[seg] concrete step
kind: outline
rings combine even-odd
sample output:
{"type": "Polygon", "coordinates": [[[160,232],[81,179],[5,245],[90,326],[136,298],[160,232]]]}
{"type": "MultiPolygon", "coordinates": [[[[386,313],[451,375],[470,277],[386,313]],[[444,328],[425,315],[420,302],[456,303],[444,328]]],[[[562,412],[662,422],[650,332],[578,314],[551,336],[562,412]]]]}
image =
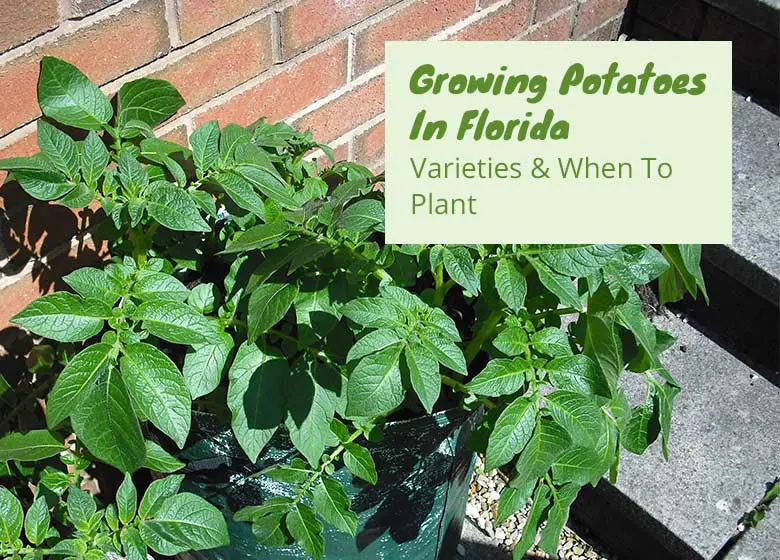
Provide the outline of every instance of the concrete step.
{"type": "Polygon", "coordinates": [[[780,504],[776,504],[770,507],[766,517],[757,527],[750,529],[737,540],[732,548],[725,552],[722,560],[762,560],[766,558],[776,559],[780,554],[778,547],[778,535],[780,535],[780,504]]]}
{"type": "Polygon", "coordinates": [[[732,194],[733,216],[733,243],[727,246],[719,245],[704,246],[702,267],[710,296],[709,306],[701,298],[694,302],[689,298],[671,307],[687,317],[698,329],[776,385],[780,386],[780,268],[780,117],[734,93],[733,98],[733,185],[732,194]]]}
{"type": "MultiPolygon", "coordinates": [[[[676,399],[669,462],[663,460],[658,442],[642,457],[623,453],[618,483],[614,487],[605,481],[579,498],[574,511],[577,519],[588,526],[612,551],[632,560],[669,559],[701,560],[714,558],[735,532],[740,518],[757,504],[763,495],[766,483],[780,475],[780,440],[777,436],[777,419],[780,415],[780,390],[688,324],[668,313],[655,319],[657,324],[677,337],[677,344],[663,355],[668,368],[681,384],[684,390],[676,399]]],[[[780,533],[770,531],[759,546],[770,547],[750,560],[776,560],[780,555],[780,533]]]]}
{"type": "Polygon", "coordinates": [[[705,258],[722,269],[776,306],[780,300],[780,117],[734,93],[732,102],[733,112],[733,145],[732,168],[733,243],[729,246],[706,246],[704,253],[705,258]]]}
{"type": "Polygon", "coordinates": [[[637,39],[731,41],[733,56],[733,88],[752,96],[776,110],[780,107],[780,14],[780,0],[631,0],[623,28],[629,37],[637,39]]]}

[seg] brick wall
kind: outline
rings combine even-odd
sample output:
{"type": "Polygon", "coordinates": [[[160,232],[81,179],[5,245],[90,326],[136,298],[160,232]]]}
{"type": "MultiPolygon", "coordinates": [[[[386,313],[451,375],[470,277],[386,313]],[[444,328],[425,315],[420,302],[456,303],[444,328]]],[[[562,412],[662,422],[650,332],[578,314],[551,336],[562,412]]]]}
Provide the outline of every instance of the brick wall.
{"type": "MultiPolygon", "coordinates": [[[[319,140],[331,143],[339,158],[351,158],[377,168],[382,167],[384,134],[384,41],[393,39],[526,40],[612,39],[617,32],[627,0],[0,0],[0,157],[28,155],[36,151],[35,121],[39,116],[36,100],[38,65],[42,55],[54,55],[74,63],[111,94],[127,80],[149,75],[171,81],[182,93],[188,105],[159,132],[182,143],[195,126],[212,119],[246,125],[263,116],[311,129],[319,140]]],[[[100,248],[90,244],[89,231],[101,213],[96,207],[75,213],[61,206],[32,202],[11,183],[0,189],[0,210],[3,214],[0,242],[0,343],[9,318],[39,293],[61,288],[62,273],[100,258],[100,248]]]]}

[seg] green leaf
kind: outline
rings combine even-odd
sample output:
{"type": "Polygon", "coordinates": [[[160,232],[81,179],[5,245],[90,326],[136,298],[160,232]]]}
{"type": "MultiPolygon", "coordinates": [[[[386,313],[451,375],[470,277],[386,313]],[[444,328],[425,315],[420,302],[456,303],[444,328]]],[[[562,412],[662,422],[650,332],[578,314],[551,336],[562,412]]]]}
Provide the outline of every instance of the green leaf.
{"type": "Polygon", "coordinates": [[[377,297],[369,298],[364,297],[362,298],[356,298],[346,303],[341,309],[341,313],[351,320],[363,326],[376,328],[397,326],[405,322],[405,315],[403,309],[396,301],[386,298],[377,297]]]}
{"type": "Polygon", "coordinates": [[[323,477],[312,489],[312,502],[316,513],[326,521],[338,529],[353,536],[356,534],[358,520],[356,514],[350,510],[351,501],[340,482],[330,477],[323,477]]]}
{"type": "Polygon", "coordinates": [[[141,304],[132,315],[135,319],[143,321],[143,328],[147,330],[152,334],[169,342],[177,344],[198,344],[205,343],[214,338],[216,331],[213,325],[202,315],[185,303],[170,301],[154,301],[141,304]]]}
{"type": "Polygon", "coordinates": [[[293,504],[293,500],[285,496],[271,496],[260,505],[250,506],[243,507],[233,515],[233,520],[237,522],[251,522],[256,521],[267,515],[285,514],[293,504]]]}
{"type": "Polygon", "coordinates": [[[217,183],[225,190],[225,192],[238,207],[252,213],[261,219],[265,221],[265,207],[262,199],[258,196],[250,182],[240,175],[232,171],[220,171],[216,178],[217,183]]]}
{"type": "Polygon", "coordinates": [[[369,332],[364,336],[356,341],[354,345],[350,348],[347,358],[348,362],[356,361],[363,357],[383,349],[391,345],[401,341],[400,335],[394,331],[388,328],[380,328],[369,332]]]}
{"type": "Polygon", "coordinates": [[[295,364],[290,378],[286,385],[286,398],[288,413],[285,423],[292,441],[295,446],[306,458],[312,466],[317,466],[325,448],[338,443],[330,430],[330,424],[334,417],[340,396],[343,392],[341,375],[337,369],[313,360],[306,361],[300,358],[295,364]]]}
{"type": "Polygon", "coordinates": [[[72,425],[80,441],[98,458],[124,472],[133,472],[144,464],[146,451],[143,436],[132,406],[131,400],[123,380],[113,368],[109,368],[107,374],[83,398],[80,405],[71,412],[72,425]]]}
{"type": "Polygon", "coordinates": [[[129,473],[125,473],[125,477],[116,494],[116,504],[118,508],[118,512],[119,518],[124,525],[128,525],[135,517],[137,505],[137,493],[136,488],[129,473]]]}
{"type": "Polygon", "coordinates": [[[198,311],[204,314],[209,314],[216,310],[220,303],[221,297],[219,290],[214,283],[202,283],[192,288],[186,302],[198,311]]]}
{"type": "Polygon", "coordinates": [[[346,425],[339,420],[335,418],[331,421],[330,429],[338,437],[339,441],[343,443],[348,441],[351,435],[349,430],[346,425]]]}
{"type": "Polygon", "coordinates": [[[437,328],[425,328],[417,333],[420,343],[432,354],[436,357],[437,361],[446,367],[454,371],[465,375],[467,372],[467,365],[462,350],[457,346],[437,328]]]}
{"type": "Polygon", "coordinates": [[[180,461],[168,453],[157,444],[148,440],[145,442],[146,450],[146,460],[143,467],[161,473],[170,473],[178,471],[185,466],[185,463],[180,461]]]}
{"type": "Polygon", "coordinates": [[[83,183],[79,183],[69,193],[59,200],[59,203],[71,209],[79,209],[88,206],[94,198],[96,193],[94,189],[83,183]]]}
{"type": "Polygon", "coordinates": [[[293,209],[300,206],[290,193],[287,186],[269,170],[261,166],[250,164],[237,165],[234,169],[239,175],[248,181],[257,189],[266,196],[279,203],[282,207],[293,209]]]}
{"type": "Polygon", "coordinates": [[[79,175],[79,150],[74,140],[68,135],[42,119],[37,121],[37,140],[42,153],[47,157],[57,170],[71,179],[76,179],[79,175]]]}
{"type": "Polygon", "coordinates": [[[619,339],[615,335],[613,324],[606,321],[600,317],[588,314],[587,319],[586,338],[583,353],[595,359],[610,384],[610,388],[614,389],[623,368],[622,348],[619,339]]]}
{"type": "Polygon", "coordinates": [[[602,412],[595,400],[591,397],[567,391],[556,391],[546,395],[547,409],[551,413],[554,420],[569,432],[575,442],[580,442],[586,445],[595,445],[603,431],[602,412]]]}
{"type": "Polygon", "coordinates": [[[233,163],[234,159],[234,153],[237,147],[243,144],[251,142],[251,135],[249,130],[234,123],[230,123],[225,126],[220,137],[219,144],[220,156],[223,164],[233,163]]]}
{"type": "Polygon", "coordinates": [[[126,560],[147,560],[147,548],[138,530],[134,527],[123,527],[120,533],[120,540],[122,545],[122,549],[126,560]]]}
{"type": "Polygon", "coordinates": [[[531,343],[534,349],[543,354],[553,357],[559,357],[572,356],[573,352],[569,343],[567,334],[560,329],[555,327],[547,327],[533,334],[531,338],[531,343]]]}
{"type": "Polygon", "coordinates": [[[592,359],[583,354],[556,358],[547,363],[542,369],[548,373],[550,384],[559,389],[591,395],[596,395],[611,398],[612,394],[610,384],[602,371],[592,359]]]}
{"type": "Polygon", "coordinates": [[[351,374],[347,387],[347,415],[351,417],[372,417],[385,414],[402,403],[405,393],[399,363],[402,345],[396,344],[361,359],[351,374]]]}
{"type": "Polygon", "coordinates": [[[202,219],[197,206],[190,195],[184,190],[165,181],[156,181],[148,186],[146,193],[146,207],[150,216],[162,225],[170,229],[178,231],[210,232],[210,226],[202,219]]]}
{"type": "Polygon", "coordinates": [[[655,440],[659,432],[659,428],[656,413],[655,402],[652,398],[648,398],[644,403],[633,408],[630,417],[621,435],[621,442],[624,448],[630,452],[639,455],[643,454],[651,443],[655,440]]]}
{"type": "Polygon", "coordinates": [[[219,145],[220,133],[219,126],[217,121],[209,121],[196,129],[190,137],[190,144],[192,147],[193,159],[197,169],[202,173],[215,167],[219,160],[219,145]]]}
{"type": "Polygon", "coordinates": [[[66,449],[62,442],[47,430],[34,430],[22,433],[9,433],[0,439],[0,462],[14,461],[36,461],[54,456],[66,449]]]}
{"type": "Polygon", "coordinates": [[[495,274],[495,278],[496,288],[501,299],[515,312],[520,311],[524,304],[527,291],[527,283],[525,277],[516,262],[508,259],[501,259],[498,263],[495,274]]]}
{"type": "Polygon", "coordinates": [[[67,506],[68,515],[74,524],[84,524],[88,523],[90,519],[97,511],[97,506],[94,497],[88,492],[82,490],[75,486],[71,486],[68,491],[67,506]]]}
{"type": "Polygon", "coordinates": [[[144,301],[159,300],[167,300],[181,302],[187,301],[190,292],[178,279],[166,273],[147,270],[138,270],[135,283],[133,284],[132,293],[140,299],[144,301]]]}
{"type": "Polygon", "coordinates": [[[480,288],[480,282],[474,268],[474,263],[471,254],[467,248],[460,246],[446,247],[443,253],[443,261],[445,269],[451,278],[473,295],[479,294],[480,288]]]}
{"type": "Polygon", "coordinates": [[[250,340],[256,340],[264,333],[282,319],[290,308],[298,292],[298,286],[293,283],[266,283],[256,288],[251,294],[248,306],[248,336],[250,340]]]}
{"type": "Polygon", "coordinates": [[[524,509],[534,489],[536,481],[534,479],[533,483],[527,485],[522,489],[518,489],[508,485],[504,487],[500,494],[496,514],[496,524],[502,524],[513,515],[524,509]]]}
{"type": "Polygon", "coordinates": [[[489,361],[484,369],[465,386],[475,394],[495,397],[514,393],[521,389],[527,381],[528,377],[534,370],[532,364],[523,358],[499,358],[489,361]]]}
{"type": "Polygon", "coordinates": [[[193,399],[209,394],[220,384],[226,370],[227,363],[234,346],[233,338],[228,333],[218,333],[211,342],[193,345],[186,353],[183,368],[184,381],[193,399]]]}
{"type": "Polygon", "coordinates": [[[45,155],[41,153],[37,153],[32,156],[26,157],[16,157],[0,159],[0,170],[14,171],[21,170],[53,171],[53,167],[51,163],[45,155]]]}
{"type": "Polygon", "coordinates": [[[29,508],[25,517],[24,528],[27,540],[36,546],[40,545],[45,539],[50,526],[50,519],[49,507],[46,501],[45,497],[41,496],[35,500],[30,508],[29,508]]]}
{"type": "Polygon", "coordinates": [[[493,346],[507,356],[513,356],[524,355],[529,342],[527,333],[521,327],[513,326],[508,326],[498,334],[492,341],[493,346]]]}
{"type": "Polygon", "coordinates": [[[147,78],[141,78],[127,82],[121,86],[118,95],[118,108],[117,123],[121,129],[129,121],[140,121],[152,127],[156,126],[173,115],[186,103],[177,90],[169,83],[163,80],[147,78]]]}
{"type": "Polygon", "coordinates": [[[23,509],[18,499],[8,490],[0,485],[0,543],[14,544],[21,534],[23,522],[23,509]]]}
{"type": "Polygon", "coordinates": [[[286,359],[267,354],[256,344],[245,342],[239,348],[229,372],[229,383],[227,402],[232,414],[232,429],[239,443],[251,461],[255,461],[282,421],[286,410],[285,403],[285,385],[289,378],[289,366],[286,359]]]}
{"type": "Polygon", "coordinates": [[[314,473],[305,461],[296,457],[291,460],[290,465],[279,464],[268,467],[264,469],[259,473],[272,479],[279,482],[301,485],[307,482],[314,473]]]}
{"type": "Polygon", "coordinates": [[[622,245],[575,244],[573,245],[539,245],[531,247],[539,252],[542,260],[557,273],[567,276],[584,277],[589,275],[598,270],[610,261],[621,249],[622,245]]]}
{"type": "Polygon", "coordinates": [[[88,130],[100,130],[108,123],[114,113],[107,97],[82,73],[74,66],[62,60],[49,56],[43,56],[38,84],[38,101],[43,114],[65,125],[88,130]]]}
{"type": "Polygon", "coordinates": [[[119,155],[118,164],[118,175],[125,189],[134,196],[139,195],[142,189],[146,188],[149,184],[149,177],[147,169],[137,160],[136,153],[128,149],[123,149],[119,155]]]}
{"type": "Polygon", "coordinates": [[[141,535],[147,546],[159,554],[166,556],[171,556],[190,550],[205,550],[229,545],[229,539],[226,522],[221,512],[201,497],[188,493],[182,493],[165,499],[152,518],[143,520],[140,524],[141,535]]]}
{"type": "Polygon", "coordinates": [[[284,239],[290,234],[291,226],[286,222],[273,222],[268,224],[261,224],[253,227],[247,230],[236,239],[230,243],[223,253],[235,253],[261,249],[284,239]]]}
{"type": "Polygon", "coordinates": [[[138,515],[140,519],[153,518],[165,500],[174,496],[178,493],[181,484],[184,479],[184,475],[172,475],[170,476],[152,481],[146,490],[138,508],[138,515]]]}
{"type": "Polygon", "coordinates": [[[668,447],[670,436],[673,403],[674,399],[679,393],[681,389],[668,383],[661,385],[654,382],[652,394],[654,401],[654,405],[658,412],[658,420],[662,442],[662,451],[664,456],[668,461],[669,452],[668,447]]]}
{"type": "Polygon", "coordinates": [[[64,292],[57,292],[52,294],[42,296],[32,302],[23,310],[12,318],[12,322],[25,328],[38,335],[56,340],[60,342],[71,342],[82,341],[92,337],[99,333],[104,325],[104,320],[112,317],[111,308],[101,301],[93,299],[83,299],[76,295],[64,292]]]}
{"type": "Polygon", "coordinates": [[[87,347],[72,358],[67,365],[59,375],[52,390],[48,396],[46,411],[47,423],[49,427],[54,428],[71,415],[74,410],[79,407],[85,395],[94,387],[98,380],[106,373],[111,362],[112,345],[104,343],[99,343],[87,347]]]}
{"type": "Polygon", "coordinates": [[[323,535],[323,525],[316,517],[314,512],[310,507],[303,503],[298,503],[285,517],[286,526],[292,536],[300,547],[315,560],[321,559],[324,555],[325,543],[323,535]]]}
{"type": "Polygon", "coordinates": [[[191,421],[191,398],[183,377],[172,360],[156,347],[146,343],[137,343],[124,346],[124,354],[120,361],[122,375],[134,404],[134,408],[182,448],[189,433],[191,421]]]}
{"type": "Polygon", "coordinates": [[[345,443],[344,462],[346,467],[352,474],[368,482],[373,485],[377,484],[378,476],[373,458],[369,450],[355,443],[345,443]]]}
{"type": "Polygon", "coordinates": [[[532,435],[526,446],[518,457],[515,467],[517,475],[513,482],[517,484],[525,484],[542,477],[546,474],[553,463],[571,444],[571,438],[564,429],[550,418],[544,417],[538,419],[532,435]]]}
{"type": "Polygon", "coordinates": [[[439,364],[434,356],[422,346],[415,344],[411,344],[404,349],[404,362],[408,370],[412,387],[426,411],[430,414],[440,394],[441,388],[441,380],[439,372],[439,364]]]}
{"type": "Polygon", "coordinates": [[[550,492],[548,486],[544,484],[540,484],[535,491],[534,496],[533,503],[527,517],[521,538],[515,545],[513,552],[513,560],[521,560],[533,544],[544,515],[550,504],[550,492]]]}
{"type": "Polygon", "coordinates": [[[369,231],[384,231],[384,206],[381,201],[372,199],[365,199],[357,202],[347,207],[341,215],[337,223],[340,228],[347,231],[361,233],[369,231]]]}
{"type": "Polygon", "coordinates": [[[27,194],[38,200],[47,201],[55,200],[65,195],[74,189],[76,185],[65,178],[65,176],[56,171],[47,170],[43,171],[37,170],[20,170],[14,172],[14,177],[20,184],[27,194]]]}
{"type": "Polygon", "coordinates": [[[554,480],[561,483],[568,482],[572,482],[581,486],[589,482],[597,481],[605,470],[600,457],[594,449],[590,447],[580,446],[575,445],[562,453],[554,462],[552,466],[554,480]]]}
{"type": "Polygon", "coordinates": [[[528,260],[537,272],[539,279],[544,287],[557,296],[561,303],[565,306],[571,307],[579,310],[582,306],[575,286],[569,277],[557,273],[553,271],[540,261],[536,259],[528,257],[528,260]]]}
{"type": "Polygon", "coordinates": [[[518,397],[501,412],[489,437],[485,460],[485,469],[488,471],[506,464],[517,454],[521,452],[530,439],[534,429],[537,410],[535,400],[527,397],[518,397]]]}
{"type": "Polygon", "coordinates": [[[552,557],[556,556],[561,533],[568,519],[570,507],[577,496],[580,487],[575,484],[568,484],[559,488],[554,496],[553,504],[548,513],[546,523],[540,534],[540,539],[537,546],[552,557]]]}
{"type": "Polygon", "coordinates": [[[282,528],[282,523],[287,511],[268,514],[257,519],[252,524],[252,532],[258,544],[268,546],[282,546],[287,544],[287,537],[282,528]]]}

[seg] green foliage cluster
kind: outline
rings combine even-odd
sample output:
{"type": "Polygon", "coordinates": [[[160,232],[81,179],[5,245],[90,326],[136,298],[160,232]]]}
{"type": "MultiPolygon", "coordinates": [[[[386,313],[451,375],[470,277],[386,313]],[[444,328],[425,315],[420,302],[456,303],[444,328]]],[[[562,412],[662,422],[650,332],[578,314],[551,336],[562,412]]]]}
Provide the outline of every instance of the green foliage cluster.
{"type": "Polygon", "coordinates": [[[388,245],[384,243],[384,196],[376,186],[383,178],[347,161],[323,169],[303,157],[313,149],[331,150],[284,124],[259,122],[250,127],[206,123],[193,132],[189,148],[155,138],[153,128],[177,112],[184,102],[170,83],[144,78],[121,87],[115,105],[75,67],[59,59],[43,58],[39,85],[41,154],[0,161],[30,196],[80,209],[97,200],[108,217],[95,235],[109,242],[112,258],[103,268],[80,268],[63,279],[73,289],[39,297],[14,318],[15,323],[59,346],[46,346],[64,365],[51,361],[53,386],[46,396],[46,429],[6,434],[0,441],[0,463],[6,476],[25,475],[18,468],[65,453],[84,463],[101,462],[128,474],[113,506],[98,511],[91,498],[71,489],[67,501],[44,501],[47,485],[40,484],[28,511],[27,545],[20,542],[22,509],[8,489],[0,495],[0,548],[6,556],[62,555],[93,559],[113,548],[135,560],[149,547],[160,554],[225,545],[225,524],[200,497],[176,493],[181,475],[153,482],[136,512],[135,490],[129,475],[141,468],[168,474],[184,466],[173,456],[188,440],[193,408],[227,416],[240,447],[255,462],[278,429],[286,431],[300,455],[287,464],[276,464],[260,473],[288,485],[290,493],[235,512],[235,520],[249,522],[260,544],[297,544],[314,559],[324,556],[324,522],[354,536],[359,522],[347,494],[333,474],[341,465],[373,485],[379,478],[369,449],[393,413],[427,414],[450,407],[487,411],[473,435],[474,450],[486,453],[486,467],[511,469],[515,476],[502,494],[499,509],[503,518],[532,501],[532,510],[514,557],[520,558],[541,532],[539,547],[552,554],[579,488],[617,470],[621,452],[642,453],[659,436],[667,454],[673,400],[680,389],[658,357],[673,341],[647,318],[635,288],[658,279],[663,300],[704,291],[697,246],[601,245],[388,245]],[[648,389],[642,402],[631,404],[619,380],[624,373],[642,376],[648,389]],[[72,535],[50,548],[49,513],[72,528],[72,535]]]}

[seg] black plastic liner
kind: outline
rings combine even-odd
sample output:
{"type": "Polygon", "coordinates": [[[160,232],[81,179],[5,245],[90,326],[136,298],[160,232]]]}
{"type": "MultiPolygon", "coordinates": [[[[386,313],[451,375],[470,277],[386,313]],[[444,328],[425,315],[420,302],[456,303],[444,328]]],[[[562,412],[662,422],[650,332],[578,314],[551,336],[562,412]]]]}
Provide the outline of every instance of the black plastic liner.
{"type": "MultiPolygon", "coordinates": [[[[475,455],[468,449],[468,440],[477,418],[476,414],[455,409],[416,419],[387,423],[384,441],[370,445],[378,473],[378,484],[373,486],[353,476],[343,467],[334,474],[345,486],[359,519],[357,536],[353,537],[325,525],[326,560],[379,559],[388,560],[422,560],[453,559],[460,537],[475,455]]],[[[256,464],[249,462],[228,427],[222,425],[211,415],[196,413],[193,418],[192,444],[179,455],[188,462],[184,489],[204,497],[225,513],[231,538],[231,547],[189,554],[189,558],[231,560],[250,560],[308,558],[298,546],[266,547],[257,544],[249,524],[232,522],[232,513],[247,505],[256,505],[275,495],[291,496],[290,487],[264,476],[253,478],[249,476],[274,463],[287,463],[296,453],[285,433],[276,434],[256,464]]]]}

